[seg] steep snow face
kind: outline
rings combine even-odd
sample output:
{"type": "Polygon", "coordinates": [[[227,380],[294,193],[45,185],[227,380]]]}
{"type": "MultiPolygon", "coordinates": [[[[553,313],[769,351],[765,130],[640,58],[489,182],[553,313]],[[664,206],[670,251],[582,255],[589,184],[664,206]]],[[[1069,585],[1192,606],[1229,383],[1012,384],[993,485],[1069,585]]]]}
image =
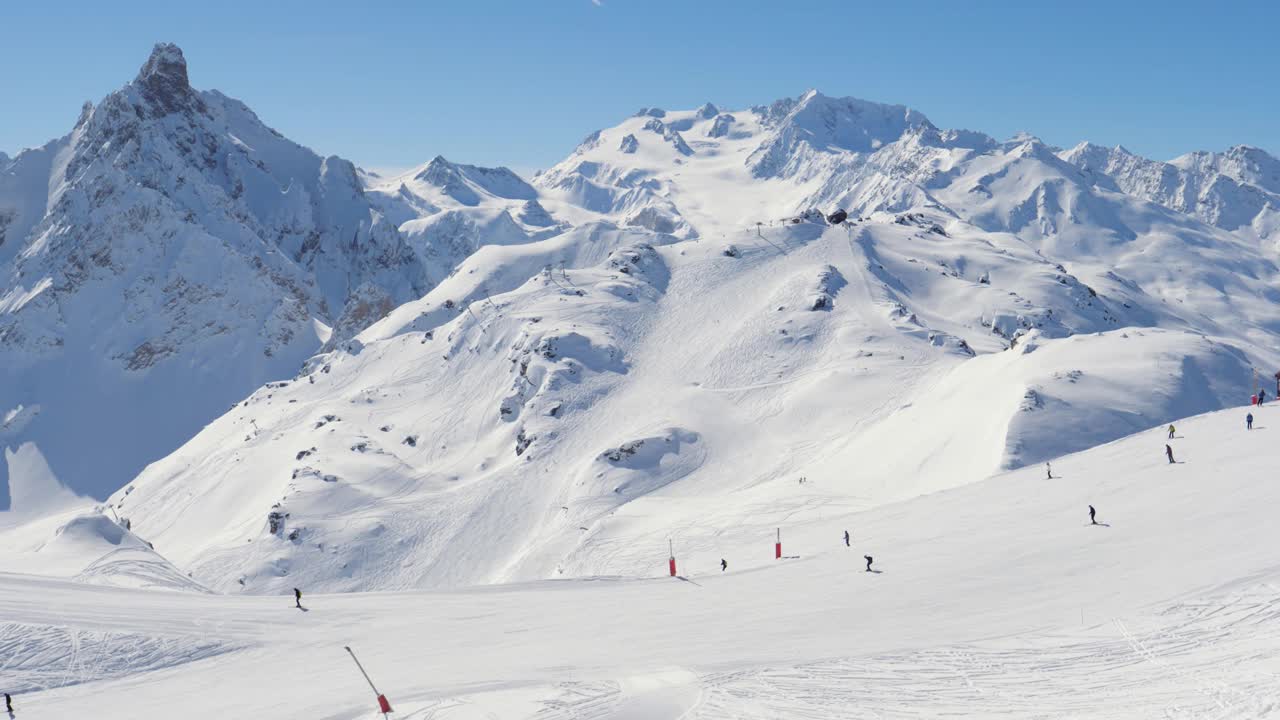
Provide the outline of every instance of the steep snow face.
{"type": "Polygon", "coordinates": [[[1251,381],[1251,363],[1233,335],[1215,339],[1180,330],[1140,329],[1145,325],[1189,326],[1199,314],[1167,304],[1111,274],[1075,276],[1011,233],[990,233],[935,215],[922,214],[836,227],[811,221],[733,233],[720,244],[598,226],[531,244],[484,247],[434,290],[311,363],[301,378],[265,387],[110,499],[114,508],[197,582],[225,592],[276,593],[297,586],[334,590],[441,587],[565,576],[643,573],[672,527],[701,547],[744,517],[767,524],[825,503],[863,509],[953,487],[1105,441],[1184,413],[1224,407],[1251,381]],[[814,484],[795,495],[799,476],[814,484]]]}
{"type": "MultiPolygon", "coordinates": [[[[352,163],[335,157],[323,158],[279,136],[240,103],[218,93],[191,89],[181,51],[171,45],[158,45],[133,82],[83,111],[71,134],[0,164],[0,416],[26,407],[24,423],[0,428],[0,445],[36,442],[56,474],[75,490],[103,497],[264,380],[291,375],[336,327],[336,337],[348,337],[428,288],[424,267],[399,232],[368,199],[352,163]]],[[[8,470],[0,467],[0,487],[8,487],[8,470]]]]}
{"type": "Polygon", "coordinates": [[[314,587],[403,587],[470,582],[497,577],[525,544],[524,539],[568,489],[563,476],[544,475],[566,418],[572,422],[625,379],[631,364],[625,350],[666,285],[668,269],[652,245],[617,246],[597,268],[540,274],[509,293],[459,306],[453,299],[429,295],[445,312],[436,323],[415,323],[389,331],[385,340],[354,340],[315,362],[305,377],[265,388],[112,498],[114,509],[130,517],[136,530],[198,578],[212,579],[220,590],[268,592],[291,582],[314,587]],[[216,436],[229,452],[224,483],[182,464],[215,450],[206,443],[216,436]],[[456,563],[446,549],[451,544],[491,548],[493,554],[471,567],[456,563]],[[426,421],[449,416],[445,427],[426,421]],[[412,356],[413,371],[402,364],[412,356]]]}
{"type": "MultiPolygon", "coordinates": [[[[508,168],[486,168],[452,163],[442,157],[436,157],[425,165],[389,179],[366,175],[364,182],[370,197],[390,217],[395,219],[407,243],[422,263],[432,284],[443,280],[474,252],[488,245],[512,246],[534,242],[563,233],[571,227],[570,222],[544,207],[538,191],[508,168]]],[[[571,210],[568,214],[576,220],[584,219],[582,211],[571,210]]]]}
{"type": "Polygon", "coordinates": [[[1280,160],[1257,148],[1237,145],[1224,153],[1198,152],[1187,154],[1167,163],[1151,160],[1132,154],[1122,147],[1106,148],[1087,143],[1083,143],[1061,154],[1062,158],[1086,171],[1098,184],[1136,196],[1193,216],[1218,227],[1231,231],[1248,230],[1263,239],[1274,238],[1280,230],[1280,160]]]}
{"type": "Polygon", "coordinates": [[[760,117],[770,134],[764,143],[748,157],[748,164],[754,177],[794,177],[809,172],[818,154],[837,152],[857,154],[870,153],[898,140],[908,133],[935,129],[924,116],[904,106],[886,105],[851,98],[833,99],[811,90],[797,100],[781,100],[767,107],[756,107],[751,111],[760,117]]]}

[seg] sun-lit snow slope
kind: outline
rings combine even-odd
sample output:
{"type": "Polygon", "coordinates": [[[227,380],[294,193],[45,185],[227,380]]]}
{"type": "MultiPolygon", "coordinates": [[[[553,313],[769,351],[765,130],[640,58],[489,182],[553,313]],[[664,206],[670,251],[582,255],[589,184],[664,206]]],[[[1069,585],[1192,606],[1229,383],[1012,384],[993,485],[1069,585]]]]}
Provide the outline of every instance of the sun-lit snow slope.
{"type": "MultiPolygon", "coordinates": [[[[334,333],[346,338],[428,288],[424,269],[401,235],[365,195],[353,164],[338,157],[323,157],[281,136],[241,103],[218,92],[191,88],[185,60],[177,46],[158,44],[134,80],[94,105],[87,103],[70,134],[0,163],[0,447],[34,442],[61,480],[79,492],[105,498],[151,461],[180,445],[211,419],[265,381],[289,376],[334,333]]],[[[0,507],[6,506],[9,469],[0,464],[0,507]]]]}
{"type": "Polygon", "coordinates": [[[1236,401],[1252,380],[1249,358],[1226,340],[1176,330],[1120,328],[1177,316],[1125,284],[1100,277],[1095,291],[1012,235],[962,228],[947,235],[908,224],[870,222],[840,227],[803,223],[733,235],[724,242],[672,242],[643,230],[582,229],[535,244],[485,248],[421,301],[407,304],[335,352],[316,358],[298,379],[267,385],[110,499],[136,533],[198,582],[225,592],[274,593],[299,585],[330,590],[404,589],[581,575],[640,573],[652,560],[646,548],[686,525],[701,544],[736,526],[762,527],[843,508],[864,508],[977,481],[994,472],[1091,446],[1174,417],[1215,409],[1236,401]]]}
{"type": "Polygon", "coordinates": [[[603,221],[604,217],[543,196],[540,192],[507,168],[488,168],[452,163],[442,157],[436,157],[428,163],[396,177],[384,178],[368,172],[362,176],[369,197],[397,224],[406,241],[422,261],[433,284],[455,269],[460,262],[481,248],[490,245],[518,245],[558,235],[574,224],[603,221]],[[543,206],[541,200],[548,200],[555,212],[543,206]]]}
{"type": "Polygon", "coordinates": [[[0,565],[5,571],[29,573],[76,579],[90,584],[203,591],[202,587],[183,574],[130,531],[101,505],[73,494],[61,486],[34,444],[26,444],[14,451],[5,451],[5,461],[15,470],[11,509],[0,513],[0,565]]]}
{"type": "Polygon", "coordinates": [[[1268,480],[1277,461],[1273,408],[1255,409],[1255,429],[1247,432],[1240,407],[1176,422],[1179,437],[1169,442],[1162,426],[1054,462],[1054,480],[1036,466],[902,503],[781,523],[786,559],[772,561],[773,533],[760,528],[723,533],[720,547],[691,550],[675,528],[675,550],[684,580],[665,578],[666,542],[647,547],[646,579],[555,581],[430,593],[307,595],[300,613],[289,596],[251,598],[99,588],[27,576],[0,574],[1,643],[15,650],[0,668],[24,718],[220,718],[245,715],[346,719],[373,717],[373,697],[341,647],[351,645],[402,718],[808,718],[966,716],[1053,717],[1264,717],[1280,704],[1280,628],[1274,595],[1280,572],[1272,551],[1280,537],[1273,515],[1280,488],[1268,480]],[[156,651],[119,655],[115,663],[74,664],[74,638],[123,639],[156,651]],[[874,555],[877,573],[863,572],[863,554],[874,555]],[[1089,504],[1097,507],[1100,527],[1088,524],[1089,504]],[[1165,462],[1166,441],[1179,462],[1165,462]]]}
{"type": "Polygon", "coordinates": [[[1274,191],[1280,162],[1258,149],[1236,149],[1225,155],[1201,154],[1166,166],[1178,177],[1156,187],[1138,177],[1158,171],[1129,168],[1123,161],[1080,149],[1065,153],[1025,134],[1002,142],[977,132],[938,129],[914,109],[847,98],[830,98],[811,90],[800,97],[728,113],[709,104],[691,112],[647,108],[615,127],[592,133],[571,155],[533,181],[546,195],[614,216],[620,222],[690,237],[720,240],[725,232],[761,223],[773,225],[798,214],[831,213],[841,207],[855,218],[887,213],[908,221],[926,212],[941,231],[953,230],[956,223],[1019,236],[1047,260],[1080,277],[1108,277],[1194,318],[1190,327],[1201,332],[1249,334],[1252,342],[1275,354],[1280,326],[1272,307],[1280,298],[1276,246],[1258,241],[1275,222],[1274,191]],[[1214,197],[1198,201],[1186,196],[1194,185],[1214,197]]]}
{"type": "Polygon", "coordinates": [[[1251,233],[1262,239],[1273,238],[1280,227],[1280,161],[1259,148],[1239,145],[1222,152],[1193,152],[1166,163],[1140,157],[1119,146],[1107,148],[1088,143],[1081,144],[1059,154],[1063,159],[1080,167],[1099,183],[1197,217],[1224,229],[1251,233]]]}

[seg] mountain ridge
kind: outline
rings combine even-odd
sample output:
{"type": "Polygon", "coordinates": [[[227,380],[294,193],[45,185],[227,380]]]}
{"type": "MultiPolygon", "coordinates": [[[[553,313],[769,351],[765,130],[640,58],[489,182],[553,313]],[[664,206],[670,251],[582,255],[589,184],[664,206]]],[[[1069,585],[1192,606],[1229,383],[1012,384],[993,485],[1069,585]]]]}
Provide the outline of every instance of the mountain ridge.
{"type": "MultiPolygon", "coordinates": [[[[159,336],[109,359],[152,384],[222,316],[185,319],[251,287],[262,287],[254,307],[242,308],[241,342],[290,337],[289,357],[232,387],[207,406],[201,432],[169,438],[172,448],[107,499],[108,506],[201,586],[223,591],[271,594],[298,582],[328,590],[405,589],[640,570],[611,544],[654,542],[632,519],[663,513],[695,543],[713,543],[718,528],[697,522],[712,497],[722,515],[788,513],[790,479],[810,476],[825,488],[815,502],[854,502],[868,508],[950,488],[1100,443],[1173,418],[1226,407],[1280,358],[1276,254],[1246,202],[1211,216],[1184,212],[1158,181],[1169,174],[1217,188],[1269,183],[1267,158],[1250,150],[1162,165],[1088,144],[1066,151],[1023,133],[1002,142],[976,131],[940,129],[911,108],[810,93],[743,110],[647,108],[589,136],[563,161],[527,182],[505,168],[479,168],[438,157],[393,178],[368,173],[341,159],[295,152],[244,107],[215,91],[187,96],[172,50],[160,49],[142,72],[168,137],[190,146],[179,153],[219,172],[203,193],[233,200],[198,246],[222,248],[187,266],[248,255],[257,286],[231,272],[189,304],[131,289],[137,319],[178,306],[190,336],[159,336]],[[180,117],[219,112],[237,117],[206,146],[198,132],[187,139],[180,117]],[[272,174],[291,156],[309,172],[287,184],[272,174]],[[898,437],[919,433],[914,454],[882,454],[898,437]],[[1248,226],[1224,227],[1223,218],[1249,215],[1248,226]]],[[[78,403],[87,390],[61,395],[46,387],[44,394],[0,399],[8,434],[66,454],[45,422],[78,403]]],[[[65,283],[52,271],[47,288],[27,282],[0,295],[0,313],[30,317],[65,283]]],[[[55,323],[30,323],[28,367],[65,355],[55,323]]],[[[82,228],[183,228],[184,216],[161,220],[104,211],[82,228]]],[[[100,155],[35,154],[25,163],[99,165],[100,155]]],[[[191,193],[154,168],[139,178],[181,199],[191,193]]],[[[77,132],[91,133],[121,100],[87,109],[77,132]]],[[[96,420],[119,419],[118,398],[96,420]]],[[[141,414],[166,413],[160,397],[141,414]]]]}

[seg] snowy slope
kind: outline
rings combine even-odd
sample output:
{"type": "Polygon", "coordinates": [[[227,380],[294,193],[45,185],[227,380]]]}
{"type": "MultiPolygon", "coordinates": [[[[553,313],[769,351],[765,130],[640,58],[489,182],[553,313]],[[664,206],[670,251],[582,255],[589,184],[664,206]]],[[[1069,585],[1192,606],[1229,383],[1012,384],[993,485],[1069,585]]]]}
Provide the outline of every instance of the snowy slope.
{"type": "Polygon", "coordinates": [[[1235,146],[1223,153],[1205,152],[1190,153],[1166,163],[1139,157],[1122,147],[1106,148],[1088,143],[1081,144],[1060,154],[1063,159],[1076,165],[1094,178],[1100,185],[1152,201],[1225,229],[1250,231],[1260,239],[1273,238],[1280,227],[1280,161],[1259,148],[1235,146]]]}
{"type": "MultiPolygon", "coordinates": [[[[1276,563],[1275,484],[1264,481],[1276,460],[1271,408],[1257,411],[1257,428],[1245,431],[1242,407],[1200,417],[1177,420],[1176,465],[1165,463],[1163,427],[1055,461],[1055,480],[1033,467],[953,490],[860,512],[831,508],[783,522],[784,561],[772,560],[773,525],[740,522],[716,536],[717,544],[691,548],[683,528],[671,527],[684,582],[664,577],[666,542],[642,547],[650,562],[634,577],[534,583],[446,592],[304,595],[305,614],[294,609],[290,597],[242,598],[104,588],[0,573],[0,642],[14,651],[4,671],[20,718],[161,718],[180,713],[191,720],[257,714],[341,719],[375,717],[373,696],[342,648],[350,644],[401,718],[804,718],[977,716],[1036,717],[1267,717],[1277,708],[1276,563]],[[877,573],[863,573],[862,554],[874,555],[877,573]],[[1090,527],[1086,509],[1092,503],[1103,526],[1090,527]]],[[[795,498],[823,499],[819,487],[788,485],[795,498]]]]}
{"type": "Polygon", "coordinates": [[[603,718],[977,716],[1267,716],[1278,706],[1272,613],[1270,407],[1246,433],[1240,404],[1280,367],[1274,158],[1248,147],[1160,163],[1084,144],[1066,152],[1024,134],[1003,142],[977,132],[939,129],[912,108],[810,93],[745,110],[649,108],[588,138],[564,161],[528,182],[511,172],[435,159],[398,177],[384,178],[285,141],[233,99],[190,89],[180,51],[159,45],[135,81],[84,113],[70,136],[0,162],[0,422],[13,507],[0,518],[0,682],[19,691],[23,717],[202,716],[368,717],[372,706],[340,647],[354,641],[403,716],[603,718]],[[662,580],[670,540],[689,582],[662,580]],[[1165,463],[1163,426],[1174,421],[1178,464],[1165,463]],[[307,614],[282,599],[296,586],[306,590],[307,614]],[[781,527],[788,558],[774,561],[772,540],[781,527]],[[218,702],[185,702],[216,682],[218,702]],[[1109,526],[1086,525],[1090,502],[1109,526]],[[870,553],[883,574],[857,572],[870,553]]]}
{"type": "Polygon", "coordinates": [[[202,587],[184,575],[143,540],[131,533],[123,523],[105,507],[71,493],[62,486],[33,444],[26,444],[13,451],[5,450],[5,462],[14,469],[11,510],[0,514],[0,544],[4,549],[3,558],[5,570],[69,578],[95,585],[205,591],[202,587]]]}
{"type": "MultiPolygon", "coordinates": [[[[564,230],[538,205],[531,188],[509,172],[460,165],[458,184],[448,178],[454,166],[434,162],[411,187],[425,194],[434,182],[467,201],[462,186],[520,202],[514,218],[490,204],[470,209],[482,214],[460,217],[409,193],[399,197],[365,185],[370,178],[341,157],[322,157],[267,128],[245,105],[216,91],[191,89],[183,53],[173,45],[158,45],[133,81],[95,106],[87,103],[72,133],[0,163],[0,447],[34,442],[61,480],[79,492],[104,497],[264,382],[289,377],[327,341],[349,338],[405,301],[417,299],[480,245],[495,241],[524,242],[564,230]],[[432,237],[412,224],[430,214],[435,228],[454,228],[454,237],[432,237]]],[[[7,488],[8,469],[0,464],[0,488],[7,488]]]]}
{"type": "Polygon", "coordinates": [[[266,386],[109,500],[137,531],[199,582],[222,591],[273,593],[297,585],[334,590],[400,589],[640,571],[654,530],[626,520],[660,514],[668,524],[702,521],[708,537],[748,516],[771,523],[815,507],[792,502],[796,479],[805,475],[838,507],[870,507],[980,480],[994,472],[1092,446],[1167,419],[1230,405],[1251,382],[1251,360],[1233,341],[1180,330],[1138,327],[1160,317],[1172,326],[1190,322],[1124,283],[1101,281],[1094,292],[1010,234],[930,232],[912,224],[870,222],[841,228],[806,222],[728,236],[726,245],[666,238],[662,245],[645,244],[646,231],[571,234],[529,245],[485,248],[420,302],[407,304],[333,353],[314,359],[299,379],[266,386]],[[911,452],[885,452],[909,437],[911,452]]]}
{"type": "MultiPolygon", "coordinates": [[[[222,592],[272,593],[301,584],[329,590],[433,588],[634,570],[654,529],[627,520],[656,514],[679,524],[715,515],[724,526],[751,515],[767,523],[814,509],[789,502],[790,483],[812,478],[836,507],[869,508],[963,485],[1178,417],[1237,403],[1280,363],[1275,253],[1251,235],[1226,229],[1110,183],[1029,135],[999,142],[980,133],[938,129],[916,110],[812,93],[743,111],[646,109],[614,128],[594,133],[566,160],[528,184],[508,170],[479,168],[438,159],[394,179],[351,170],[363,206],[384,221],[431,291],[394,309],[374,297],[356,302],[359,317],[387,316],[361,332],[349,323],[291,379],[268,382],[110,498],[111,507],[194,581],[222,592]],[[841,206],[850,221],[831,226],[822,217],[841,206]],[[913,438],[912,452],[884,452],[905,436],[913,438]]],[[[42,421],[45,405],[22,400],[5,417],[10,436],[42,421]]],[[[60,443],[104,433],[58,433],[60,443]]],[[[1261,170],[1235,173],[1261,184],[1261,170]]],[[[165,391],[152,373],[145,387],[165,391]]]]}

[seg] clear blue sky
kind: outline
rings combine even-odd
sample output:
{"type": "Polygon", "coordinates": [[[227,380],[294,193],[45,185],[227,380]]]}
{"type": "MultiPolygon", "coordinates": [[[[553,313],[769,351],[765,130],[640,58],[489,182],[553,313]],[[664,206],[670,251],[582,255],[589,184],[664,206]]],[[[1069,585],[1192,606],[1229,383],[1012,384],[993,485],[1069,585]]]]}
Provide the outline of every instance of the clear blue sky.
{"type": "Polygon", "coordinates": [[[440,154],[458,161],[508,165],[523,171],[555,163],[591,130],[615,124],[642,106],[690,108],[708,101],[738,109],[815,88],[827,93],[911,105],[941,126],[978,129],[1003,138],[1023,129],[1064,147],[1086,139],[1166,159],[1194,149],[1220,149],[1243,142],[1280,153],[1280,2],[1195,3],[1076,0],[1072,2],[758,2],[754,0],[474,0],[371,3],[219,0],[195,3],[8,0],[0,6],[0,151],[38,145],[69,130],[84,99],[96,100],[131,79],[156,40],[177,42],[185,51],[195,87],[217,89],[248,102],[270,126],[324,154],[338,154],[370,167],[406,167],[440,154]]]}

